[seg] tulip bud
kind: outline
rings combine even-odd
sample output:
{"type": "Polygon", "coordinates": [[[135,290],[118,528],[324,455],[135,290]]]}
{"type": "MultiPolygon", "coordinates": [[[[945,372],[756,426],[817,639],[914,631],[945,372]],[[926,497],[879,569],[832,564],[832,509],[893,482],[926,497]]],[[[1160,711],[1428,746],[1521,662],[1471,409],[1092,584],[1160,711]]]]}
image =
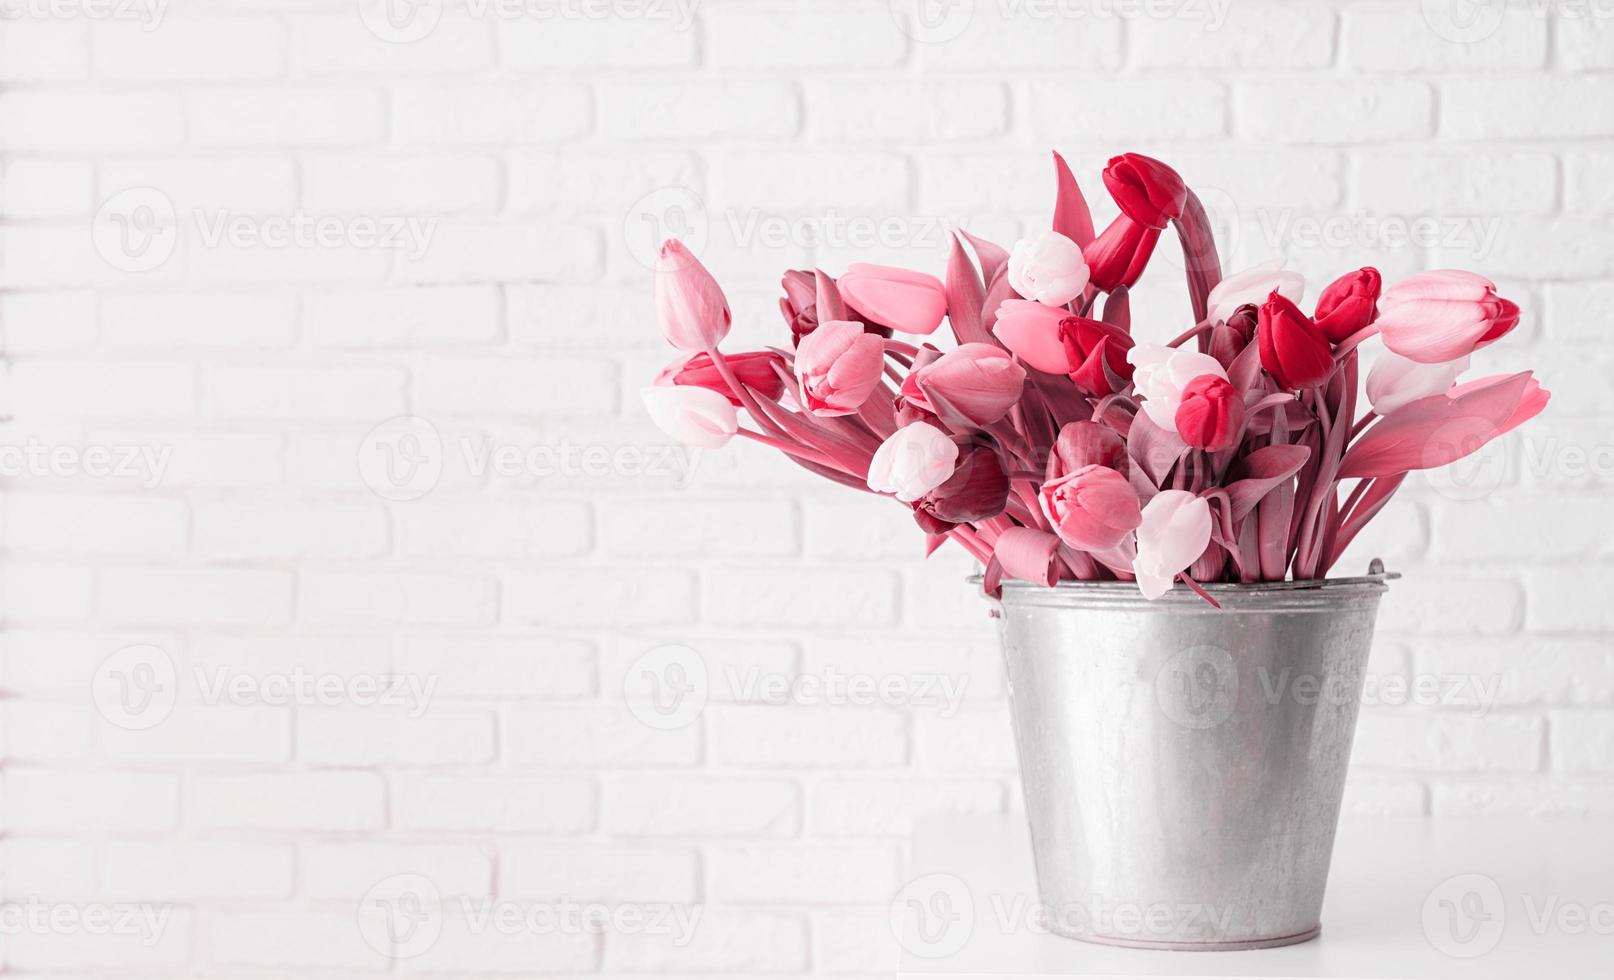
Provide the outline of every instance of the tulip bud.
{"type": "MultiPolygon", "coordinates": [[[[779,306],[783,317],[792,334],[792,346],[799,346],[801,339],[815,330],[826,312],[819,310],[819,277],[824,274],[803,270],[788,270],[783,275],[781,285],[785,295],[779,298],[779,306]]],[[[886,338],[892,335],[891,328],[865,324],[865,331],[886,338]]],[[[823,276],[826,288],[834,290],[834,282],[823,276]]],[[[848,315],[827,317],[831,319],[853,319],[848,315]]]]}
{"type": "Polygon", "coordinates": [[[1166,490],[1160,492],[1144,506],[1137,534],[1137,552],[1133,568],[1140,590],[1147,599],[1158,599],[1171,589],[1176,576],[1188,568],[1202,555],[1211,541],[1212,518],[1208,502],[1185,490],[1166,490]]]}
{"type": "Polygon", "coordinates": [[[1196,351],[1153,345],[1137,345],[1127,356],[1136,369],[1133,380],[1136,393],[1141,399],[1141,409],[1154,424],[1169,431],[1175,431],[1178,414],[1188,385],[1203,376],[1211,376],[1226,380],[1226,373],[1220,364],[1210,356],[1196,351]]]}
{"type": "Polygon", "coordinates": [[[679,386],[657,386],[643,389],[641,394],[652,421],[668,435],[681,442],[698,447],[714,449],[723,447],[738,430],[737,412],[730,400],[717,392],[703,387],[679,386]]]}
{"type": "Polygon", "coordinates": [[[1323,383],[1334,370],[1335,364],[1331,346],[1318,328],[1289,298],[1274,291],[1259,310],[1258,341],[1262,367],[1285,389],[1300,389],[1314,387],[1323,383]]]}
{"type": "Polygon", "coordinates": [[[903,384],[902,393],[907,401],[925,410],[946,418],[950,415],[961,415],[964,421],[977,426],[986,426],[1001,419],[1020,399],[1026,377],[1024,369],[999,347],[983,343],[966,343],[922,365],[917,364],[903,384]]]}
{"type": "Polygon", "coordinates": [[[1010,487],[1008,476],[1002,460],[995,448],[988,444],[976,442],[966,445],[953,473],[945,481],[915,502],[915,519],[928,533],[942,533],[954,525],[987,520],[1003,513],[1010,487]]]}
{"type": "Polygon", "coordinates": [[[1055,532],[1067,544],[1081,551],[1108,552],[1120,546],[1141,521],[1137,492],[1120,472],[1103,466],[1089,465],[1043,485],[1039,493],[1039,501],[1055,532]]]}
{"type": "Polygon", "coordinates": [[[1211,290],[1207,297],[1208,317],[1212,322],[1229,319],[1240,307],[1249,304],[1262,304],[1273,291],[1297,302],[1304,293],[1304,279],[1301,274],[1284,270],[1284,259],[1274,259],[1223,279],[1211,290]]]}
{"type": "Polygon", "coordinates": [[[702,351],[714,349],[728,333],[732,317],[725,296],[713,277],[692,253],[677,239],[668,239],[662,244],[654,265],[654,300],[661,330],[672,345],[685,351],[702,351]]]}
{"type": "Polygon", "coordinates": [[[1137,222],[1125,213],[1115,219],[1100,235],[1082,251],[1090,271],[1090,281],[1096,288],[1105,292],[1112,292],[1123,286],[1130,288],[1138,281],[1147,266],[1160,236],[1160,230],[1137,222]]]}
{"type": "Polygon", "coordinates": [[[1378,314],[1377,301],[1381,291],[1382,279],[1376,268],[1366,267],[1341,277],[1325,288],[1318,300],[1315,313],[1315,323],[1331,343],[1338,344],[1372,323],[1378,314]]]}
{"type": "Polygon", "coordinates": [[[1155,230],[1161,230],[1171,221],[1181,217],[1187,196],[1187,189],[1180,175],[1166,164],[1141,154],[1127,153],[1111,159],[1103,174],[1104,183],[1121,210],[1135,222],[1155,230]]]}
{"type": "Polygon", "coordinates": [[[930,334],[936,330],[946,313],[947,303],[944,285],[933,276],[898,268],[857,262],[837,282],[841,295],[851,307],[875,324],[914,334],[930,334]]]}
{"type": "Polygon", "coordinates": [[[1068,372],[1077,387],[1086,393],[1100,397],[1115,393],[1126,386],[1133,378],[1133,369],[1127,360],[1127,352],[1136,344],[1129,332],[1114,324],[1077,316],[1066,316],[1059,322],[1059,335],[1071,367],[1068,372]]]}
{"type": "Polygon", "coordinates": [[[884,339],[865,332],[862,324],[849,321],[830,321],[822,324],[800,342],[795,359],[795,371],[800,384],[804,407],[815,415],[828,417],[853,414],[861,407],[881,381],[884,368],[884,339]]]}
{"type": "Polygon", "coordinates": [[[1465,356],[1454,361],[1432,364],[1421,364],[1390,351],[1383,351],[1375,362],[1366,381],[1366,393],[1375,412],[1380,415],[1387,415],[1404,406],[1420,399],[1448,393],[1454,385],[1458,376],[1469,368],[1469,358],[1465,356]]]}
{"type": "Polygon", "coordinates": [[[1517,305],[1497,295],[1494,284],[1480,276],[1452,269],[1416,274],[1391,286],[1383,295],[1378,323],[1387,348],[1420,363],[1436,363],[1458,359],[1499,339],[1515,327],[1520,319],[1517,305]]]}
{"type": "Polygon", "coordinates": [[[1227,379],[1213,375],[1204,375],[1194,379],[1184,388],[1182,399],[1175,417],[1175,428],[1181,438],[1190,446],[1210,452],[1219,452],[1236,444],[1242,433],[1245,414],[1243,398],[1227,379]]]}
{"type": "Polygon", "coordinates": [[[1248,304],[1238,308],[1228,319],[1216,322],[1211,328],[1208,353],[1226,368],[1230,368],[1238,357],[1256,337],[1258,321],[1258,307],[1248,304]]]}
{"type": "Polygon", "coordinates": [[[1047,470],[1047,479],[1051,481],[1086,466],[1097,465],[1124,472],[1128,462],[1126,442],[1122,436],[1112,428],[1094,421],[1079,421],[1065,424],[1058,433],[1047,470]]]}
{"type": "Polygon", "coordinates": [[[1069,238],[1057,232],[1049,231],[1034,239],[1024,239],[1017,242],[1008,260],[1006,276],[1009,283],[1020,296],[1051,306],[1064,306],[1081,294],[1088,284],[1089,272],[1081,247],[1069,238]]]}
{"type": "Polygon", "coordinates": [[[892,493],[902,502],[913,503],[943,483],[953,474],[959,453],[958,445],[937,427],[919,420],[900,428],[881,444],[871,458],[866,482],[870,489],[879,493],[892,493]]]}
{"type": "MultiPolygon", "coordinates": [[[[788,369],[784,358],[771,351],[755,351],[732,355],[720,355],[738,380],[747,387],[764,395],[770,399],[778,399],[784,392],[784,380],[776,369],[788,369]]],[[[678,385],[708,388],[725,396],[738,408],[742,403],[716,368],[711,354],[703,352],[684,357],[670,365],[656,378],[656,385],[678,385]]]]}

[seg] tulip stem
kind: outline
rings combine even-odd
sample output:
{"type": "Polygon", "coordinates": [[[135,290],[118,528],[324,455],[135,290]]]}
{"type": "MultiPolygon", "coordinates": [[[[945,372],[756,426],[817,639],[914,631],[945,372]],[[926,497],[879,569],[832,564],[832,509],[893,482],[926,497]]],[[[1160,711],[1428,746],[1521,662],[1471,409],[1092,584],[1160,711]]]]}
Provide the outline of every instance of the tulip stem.
{"type": "Polygon", "coordinates": [[[1351,335],[1341,342],[1335,350],[1336,358],[1342,358],[1353,351],[1362,343],[1376,335],[1381,331],[1378,325],[1374,323],[1351,335]]]}
{"type": "Polygon", "coordinates": [[[829,457],[807,447],[743,428],[739,428],[736,433],[789,454],[805,460],[846,472],[845,468],[829,457]]]}
{"type": "Polygon", "coordinates": [[[1354,441],[1373,421],[1379,417],[1376,412],[1369,410],[1362,418],[1355,423],[1349,434],[1348,441],[1354,441]]]}
{"type": "Polygon", "coordinates": [[[1209,320],[1204,320],[1194,327],[1170,341],[1165,345],[1173,348],[1178,347],[1210,328],[1212,324],[1209,320]]]}
{"type": "Polygon", "coordinates": [[[725,382],[740,400],[758,424],[778,436],[786,435],[760,408],[747,387],[740,381],[725,357],[714,346],[707,351],[709,358],[725,382]]]}

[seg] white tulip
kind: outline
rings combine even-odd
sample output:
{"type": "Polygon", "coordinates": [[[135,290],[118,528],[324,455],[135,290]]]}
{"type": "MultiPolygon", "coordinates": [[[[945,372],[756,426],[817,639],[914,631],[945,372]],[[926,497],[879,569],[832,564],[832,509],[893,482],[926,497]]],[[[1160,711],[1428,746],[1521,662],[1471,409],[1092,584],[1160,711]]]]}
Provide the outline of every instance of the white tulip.
{"type": "Polygon", "coordinates": [[[953,474],[959,451],[953,440],[940,430],[926,422],[916,421],[896,431],[881,444],[871,459],[867,481],[869,488],[877,492],[892,493],[901,501],[909,503],[917,500],[946,481],[953,474]]]}
{"type": "Polygon", "coordinates": [[[1195,351],[1156,345],[1136,345],[1128,353],[1128,361],[1135,366],[1133,381],[1136,392],[1140,397],[1142,409],[1152,422],[1167,431],[1176,432],[1176,417],[1186,386],[1198,377],[1210,374],[1227,381],[1226,371],[1214,357],[1195,351]]]}
{"type": "Polygon", "coordinates": [[[724,447],[738,430],[737,410],[727,397],[710,389],[697,386],[657,386],[643,389],[641,395],[652,421],[668,435],[681,442],[701,448],[714,449],[724,447]]]}
{"type": "Polygon", "coordinates": [[[1082,294],[1088,284],[1090,273],[1079,246],[1071,239],[1057,232],[1049,231],[1034,239],[1022,239],[1016,243],[1008,260],[1006,274],[1010,285],[1023,297],[1051,306],[1063,306],[1082,294]]]}
{"type": "Polygon", "coordinates": [[[1284,259],[1277,258],[1224,278],[1210,291],[1207,301],[1210,322],[1225,321],[1242,306],[1251,304],[1259,306],[1275,291],[1298,304],[1304,294],[1304,278],[1300,273],[1284,270],[1284,259]]]}
{"type": "Polygon", "coordinates": [[[1465,356],[1450,362],[1428,364],[1417,362],[1385,349],[1379,356],[1370,372],[1366,382],[1366,392],[1375,412],[1382,416],[1420,399],[1445,393],[1451,389],[1457,379],[1469,366],[1469,358],[1465,356]]]}

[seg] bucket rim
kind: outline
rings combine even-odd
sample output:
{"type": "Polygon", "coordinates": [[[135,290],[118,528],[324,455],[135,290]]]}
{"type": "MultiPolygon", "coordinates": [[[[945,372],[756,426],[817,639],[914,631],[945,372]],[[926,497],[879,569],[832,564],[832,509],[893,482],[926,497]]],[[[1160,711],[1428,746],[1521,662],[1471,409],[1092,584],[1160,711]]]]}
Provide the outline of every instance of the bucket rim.
{"type": "MultiPolygon", "coordinates": [[[[1202,583],[1200,588],[1226,606],[1237,607],[1333,608],[1357,601],[1375,601],[1388,590],[1387,582],[1401,577],[1400,573],[1383,571],[1383,564],[1376,559],[1365,576],[1247,583],[1202,583]]],[[[1187,585],[1179,583],[1157,600],[1146,599],[1133,581],[1061,581],[1052,586],[1007,578],[1001,583],[1003,603],[1042,605],[1075,606],[1092,605],[1150,607],[1184,607],[1209,612],[1218,611],[1187,585]]],[[[975,573],[967,581],[980,586],[984,577],[975,573]]]]}

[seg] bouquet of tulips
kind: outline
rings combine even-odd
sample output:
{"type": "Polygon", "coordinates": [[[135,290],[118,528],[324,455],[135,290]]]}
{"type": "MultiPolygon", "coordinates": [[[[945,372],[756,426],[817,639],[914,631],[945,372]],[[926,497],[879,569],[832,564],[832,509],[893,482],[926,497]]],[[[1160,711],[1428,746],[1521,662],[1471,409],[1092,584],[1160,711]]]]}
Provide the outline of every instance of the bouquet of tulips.
{"type": "Polygon", "coordinates": [[[1412,471],[1450,464],[1541,412],[1549,397],[1528,371],[1458,382],[1472,355],[1515,328],[1520,311],[1481,276],[1459,271],[1420,272],[1386,288],[1372,267],[1351,272],[1328,285],[1306,312],[1302,277],[1276,260],[1223,279],[1208,218],[1199,200],[1170,166],[1135,153],[1112,158],[1102,177],[1121,214],[1099,233],[1068,165],[1055,153],[1057,193],[1051,229],[1007,250],[964,231],[955,234],[944,278],[898,268],[856,263],[837,279],[822,271],[786,271],[780,303],[792,346],[730,354],[718,351],[732,320],[724,294],[707,270],[675,239],[661,246],[655,276],[656,311],[666,339],[685,353],[643,393],[651,417],[671,436],[698,447],[718,448],[736,435],[773,446],[815,474],[905,505],[926,536],[927,555],[950,538],[983,563],[986,591],[995,594],[1005,577],[1052,585],[1061,580],[1127,580],[1155,599],[1180,582],[1210,599],[1200,583],[1320,579],[1412,471]],[[1193,315],[1163,344],[1134,338],[1128,298],[1169,225],[1183,249],[1193,315]],[[1376,338],[1384,344],[1363,384],[1357,362],[1361,346],[1376,338]],[[946,320],[957,343],[945,350],[926,341],[946,320]]]}

